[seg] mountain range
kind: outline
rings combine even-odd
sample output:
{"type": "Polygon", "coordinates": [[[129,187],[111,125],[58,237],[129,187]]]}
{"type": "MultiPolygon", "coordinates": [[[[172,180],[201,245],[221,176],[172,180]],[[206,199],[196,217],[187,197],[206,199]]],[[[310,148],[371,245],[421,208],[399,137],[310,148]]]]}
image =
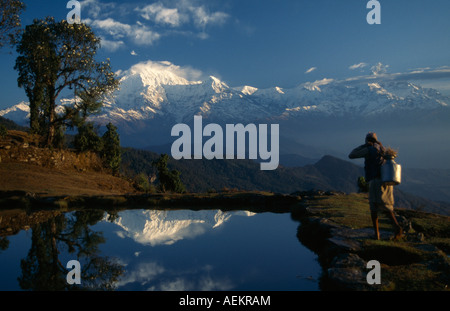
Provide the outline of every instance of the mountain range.
{"type": "MultiPolygon", "coordinates": [[[[450,98],[433,89],[425,88],[407,81],[385,78],[375,75],[342,80],[326,79],[300,84],[292,88],[275,87],[263,89],[250,86],[231,87],[213,75],[201,80],[189,78],[179,67],[167,62],[147,62],[134,65],[128,70],[117,73],[120,78],[120,89],[110,98],[106,99],[101,113],[90,118],[101,125],[111,121],[119,127],[122,145],[148,149],[170,144],[174,139],[171,135],[171,128],[178,123],[193,124],[193,115],[203,115],[204,123],[211,122],[222,124],[280,123],[280,150],[282,154],[317,160],[327,153],[343,158],[354,147],[360,143],[368,130],[381,133],[383,143],[400,149],[400,154],[407,156],[402,159],[417,168],[440,167],[450,168],[446,155],[450,148],[443,142],[450,142],[449,138],[441,135],[450,129],[450,98]],[[432,151],[428,156],[430,161],[424,161],[423,150],[432,151]]],[[[0,111],[0,115],[23,125],[27,123],[28,103],[22,102],[9,108],[0,111]]],[[[62,105],[74,104],[73,96],[61,99],[62,105]]]]}

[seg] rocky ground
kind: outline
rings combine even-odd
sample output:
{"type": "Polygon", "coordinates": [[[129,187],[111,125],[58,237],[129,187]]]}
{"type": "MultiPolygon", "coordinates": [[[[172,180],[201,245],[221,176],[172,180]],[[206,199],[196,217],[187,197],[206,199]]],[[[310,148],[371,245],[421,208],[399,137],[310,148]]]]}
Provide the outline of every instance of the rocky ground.
{"type": "Polygon", "coordinates": [[[409,210],[396,210],[398,220],[403,227],[405,234],[401,241],[393,241],[394,230],[387,217],[380,220],[381,234],[381,240],[375,240],[367,200],[367,194],[336,194],[328,195],[316,192],[303,197],[300,207],[293,210],[293,216],[300,220],[302,224],[298,231],[298,238],[305,245],[317,253],[323,269],[321,284],[322,290],[381,290],[385,291],[396,290],[435,291],[450,290],[450,217],[440,215],[409,210]],[[377,260],[381,267],[381,284],[368,285],[367,276],[371,269],[367,267],[367,263],[372,260],[377,260]]]}

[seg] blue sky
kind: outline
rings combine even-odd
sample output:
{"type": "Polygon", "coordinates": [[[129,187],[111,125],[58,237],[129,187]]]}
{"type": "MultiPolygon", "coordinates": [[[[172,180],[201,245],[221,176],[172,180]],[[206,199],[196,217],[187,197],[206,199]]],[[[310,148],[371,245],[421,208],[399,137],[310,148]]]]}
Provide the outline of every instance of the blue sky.
{"type": "MultiPolygon", "coordinates": [[[[379,0],[381,7],[381,25],[369,25],[365,19],[370,10],[366,8],[368,0],[195,0],[127,1],[85,0],[81,2],[81,19],[92,26],[96,34],[102,38],[103,46],[98,56],[99,60],[110,57],[114,71],[127,69],[137,63],[147,61],[167,61],[179,66],[196,80],[213,74],[231,86],[249,85],[260,88],[276,86],[292,87],[301,83],[329,78],[342,79],[378,73],[406,75],[415,71],[415,78],[423,78],[422,83],[450,93],[450,0],[379,0]]],[[[0,49],[2,74],[0,78],[1,97],[0,109],[13,105],[22,100],[27,100],[24,90],[17,88],[17,72],[13,69],[16,55],[12,49],[0,49]]],[[[28,0],[26,12],[21,16],[23,25],[30,24],[34,18],[53,16],[58,20],[65,19],[70,10],[66,8],[67,0],[28,0]]]]}

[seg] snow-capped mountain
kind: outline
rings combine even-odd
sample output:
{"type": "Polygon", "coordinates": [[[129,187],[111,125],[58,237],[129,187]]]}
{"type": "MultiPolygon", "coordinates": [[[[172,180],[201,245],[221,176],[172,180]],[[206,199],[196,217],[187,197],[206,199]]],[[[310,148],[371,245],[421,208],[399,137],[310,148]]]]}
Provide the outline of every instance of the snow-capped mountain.
{"type": "MultiPolygon", "coordinates": [[[[170,128],[177,123],[191,123],[194,115],[200,115],[212,122],[223,123],[253,123],[271,120],[295,120],[299,118],[322,117],[366,118],[381,115],[385,117],[393,113],[432,111],[436,109],[450,110],[450,98],[433,89],[427,89],[409,82],[379,79],[373,76],[356,79],[340,80],[326,79],[305,83],[289,89],[277,87],[262,89],[249,86],[232,87],[212,76],[202,80],[189,78],[179,67],[167,62],[155,62],[150,61],[132,66],[129,70],[119,73],[120,81],[120,88],[111,99],[107,100],[101,113],[91,119],[103,124],[110,122],[118,124],[124,142],[128,140],[133,141],[131,145],[146,145],[143,139],[148,140],[149,134],[156,140],[161,136],[170,137],[170,128]]],[[[13,120],[22,125],[27,124],[28,110],[27,104],[23,102],[10,108],[0,111],[0,115],[13,120]]],[[[73,99],[63,99],[63,104],[71,104],[73,99]]],[[[163,139],[152,144],[164,143],[163,139]]]]}
{"type": "Polygon", "coordinates": [[[116,233],[122,237],[127,237],[132,239],[139,243],[153,246],[160,245],[169,245],[181,240],[188,238],[193,238],[204,233],[208,230],[212,230],[221,226],[233,216],[252,216],[256,214],[244,211],[232,212],[213,211],[207,210],[197,211],[179,210],[175,211],[161,210],[131,210],[120,213],[121,214],[114,222],[122,229],[116,233]]]}

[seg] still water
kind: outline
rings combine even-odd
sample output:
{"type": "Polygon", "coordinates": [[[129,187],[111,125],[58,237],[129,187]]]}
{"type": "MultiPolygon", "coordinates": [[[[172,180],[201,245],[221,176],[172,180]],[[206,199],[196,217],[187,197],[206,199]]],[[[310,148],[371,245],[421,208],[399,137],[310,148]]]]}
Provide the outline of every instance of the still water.
{"type": "MultiPolygon", "coordinates": [[[[254,213],[246,211],[224,212],[220,210],[125,210],[113,213],[98,210],[63,213],[35,221],[8,235],[3,233],[0,237],[0,290],[60,290],[73,289],[75,285],[67,285],[67,262],[74,259],[79,261],[81,266],[81,287],[96,290],[142,291],[146,290],[161,291],[177,290],[200,291],[244,290],[255,291],[319,291],[318,281],[321,271],[316,255],[301,244],[296,236],[299,223],[291,218],[290,214],[254,213]]],[[[3,217],[0,227],[5,228],[5,222],[13,218],[3,217]]]]}

